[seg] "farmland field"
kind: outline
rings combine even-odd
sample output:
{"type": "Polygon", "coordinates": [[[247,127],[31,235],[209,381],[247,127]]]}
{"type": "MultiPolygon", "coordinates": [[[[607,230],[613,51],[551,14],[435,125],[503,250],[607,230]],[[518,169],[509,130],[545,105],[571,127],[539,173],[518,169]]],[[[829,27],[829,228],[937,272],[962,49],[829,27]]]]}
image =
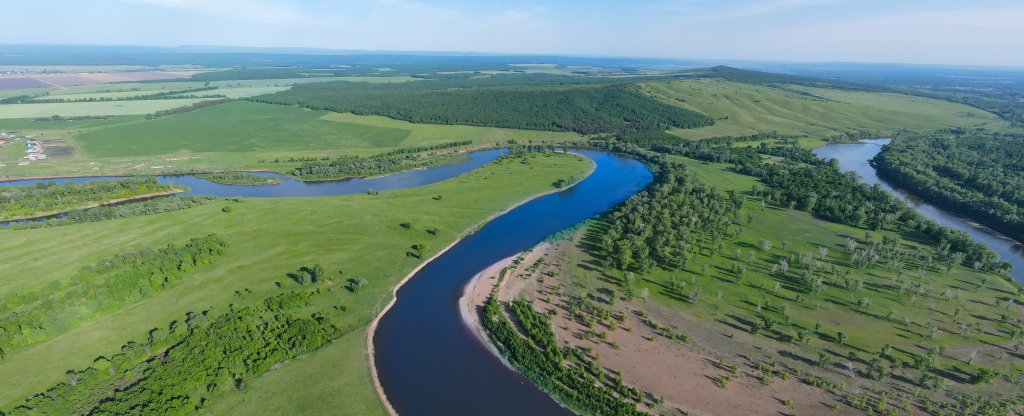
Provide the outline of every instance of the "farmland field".
{"type": "MultiPolygon", "coordinates": [[[[269,373],[267,383],[257,379],[251,390],[226,392],[224,414],[237,413],[233,405],[248,405],[262,393],[284,390],[317,400],[285,401],[278,405],[311,414],[357,414],[380,413],[382,409],[369,378],[365,344],[365,327],[391,296],[391,287],[422,259],[405,254],[412,243],[426,244],[421,258],[437,252],[464,231],[494,213],[530,195],[549,190],[555,180],[584,175],[591,162],[572,154],[528,154],[526,164],[517,159],[498,161],[479,170],[434,185],[380,193],[316,198],[245,199],[240,202],[220,201],[182,211],[96,223],[24,231],[0,230],[0,295],[43,289],[87,266],[116,254],[180,243],[192,237],[216,232],[231,245],[222,257],[177,286],[87,322],[59,336],[11,352],[0,363],[0,380],[19,380],[17,384],[6,383],[0,393],[0,407],[6,411],[27,397],[63,380],[68,369],[85,369],[97,356],[113,354],[128,340],[144,340],[150,328],[163,327],[188,313],[212,308],[215,314],[226,312],[228,304],[251,305],[269,296],[290,291],[296,286],[285,274],[303,265],[322,264],[329,273],[324,289],[332,304],[347,308],[334,323],[347,334],[338,341],[269,373]],[[344,278],[361,277],[369,283],[357,292],[343,291],[344,278]],[[324,383],[279,383],[299,379],[321,379],[324,383]],[[234,209],[224,213],[225,205],[234,209]]],[[[279,413],[279,407],[259,407],[259,414],[279,413]]]]}
{"type": "Polygon", "coordinates": [[[147,114],[163,110],[186,106],[205,100],[201,99],[168,99],[164,100],[126,101],[94,102],[56,103],[22,104],[14,104],[0,105],[0,119],[35,118],[42,118],[57,115],[68,117],[73,116],[135,115],[140,114],[147,114]]]}
{"type": "MultiPolygon", "coordinates": [[[[297,107],[241,102],[232,102],[188,113],[148,120],[139,115],[118,116],[103,120],[88,120],[37,122],[26,119],[0,119],[0,129],[24,130],[72,140],[77,153],[72,157],[35,162],[25,166],[16,165],[24,150],[0,154],[0,163],[7,165],[0,170],[0,178],[73,174],[146,174],[198,170],[246,169],[257,168],[285,171],[294,167],[296,163],[268,163],[273,160],[297,157],[332,157],[342,155],[370,156],[398,148],[426,146],[469,140],[476,146],[504,143],[509,140],[573,141],[581,137],[573,133],[533,131],[469,126],[417,124],[373,116],[362,116],[301,109],[297,107]]],[[[74,103],[113,105],[119,102],[74,103]]],[[[144,105],[154,101],[136,101],[144,105]]]]}
{"type": "Polygon", "coordinates": [[[696,79],[690,80],[644,84],[647,90],[667,102],[687,108],[704,112],[717,120],[714,126],[691,129],[672,129],[672,133],[688,139],[718,136],[736,136],[775,131],[782,134],[827,137],[844,134],[884,133],[902,129],[933,129],[964,126],[988,126],[997,128],[1006,124],[995,116],[982,110],[949,102],[897,94],[860,92],[797,86],[776,87],[727,81],[719,79],[696,79]]]}

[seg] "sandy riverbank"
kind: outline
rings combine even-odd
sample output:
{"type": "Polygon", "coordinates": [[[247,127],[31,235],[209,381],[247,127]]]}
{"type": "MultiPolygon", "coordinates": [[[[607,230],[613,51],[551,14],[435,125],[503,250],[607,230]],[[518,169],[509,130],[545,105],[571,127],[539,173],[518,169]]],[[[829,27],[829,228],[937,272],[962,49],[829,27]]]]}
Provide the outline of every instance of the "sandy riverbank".
{"type": "Polygon", "coordinates": [[[759,381],[760,373],[753,365],[743,362],[742,355],[769,360],[770,352],[755,347],[756,341],[741,332],[728,337],[668,308],[638,299],[602,306],[623,313],[623,320],[613,327],[599,321],[592,329],[570,315],[566,308],[567,294],[577,292],[564,268],[575,261],[571,256],[573,240],[544,244],[494,264],[469,282],[460,301],[460,311],[465,323],[496,356],[498,352],[489,342],[479,320],[480,311],[490,295],[494,292],[502,302],[520,298],[533,301],[539,311],[554,311],[552,326],[559,340],[576,347],[591,349],[600,359],[602,366],[621,373],[624,382],[663,398],[666,403],[653,409],[644,406],[645,411],[685,411],[692,415],[740,415],[789,414],[794,411],[784,404],[790,399],[800,414],[830,414],[828,394],[793,379],[773,379],[768,386],[759,381]],[[647,326],[639,315],[641,310],[657,322],[669,325],[690,337],[689,342],[666,339],[647,326]],[[715,380],[724,376],[732,378],[725,389],[716,385],[715,380]],[[607,333],[607,339],[602,340],[585,334],[594,331],[607,333]],[[506,274],[499,287],[497,278],[503,269],[506,274]],[[735,374],[731,366],[737,365],[735,374]]]}

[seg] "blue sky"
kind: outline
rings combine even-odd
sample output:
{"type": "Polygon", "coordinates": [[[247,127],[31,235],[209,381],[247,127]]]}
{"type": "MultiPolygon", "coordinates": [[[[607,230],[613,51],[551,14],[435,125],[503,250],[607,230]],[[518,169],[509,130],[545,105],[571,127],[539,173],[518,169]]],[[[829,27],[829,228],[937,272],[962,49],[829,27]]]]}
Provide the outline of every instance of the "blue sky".
{"type": "Polygon", "coordinates": [[[709,0],[591,1],[409,0],[4,0],[0,43],[39,43],[173,46],[182,45],[285,46],[345,49],[446,51],[789,61],[842,61],[1024,66],[1024,1],[996,0],[709,0]]]}

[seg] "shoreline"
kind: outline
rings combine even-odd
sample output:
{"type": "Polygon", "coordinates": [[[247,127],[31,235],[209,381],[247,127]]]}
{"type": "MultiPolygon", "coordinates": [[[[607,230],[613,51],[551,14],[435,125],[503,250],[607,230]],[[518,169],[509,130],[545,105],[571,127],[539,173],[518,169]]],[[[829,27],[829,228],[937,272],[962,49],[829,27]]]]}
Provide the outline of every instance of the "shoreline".
{"type": "Polygon", "coordinates": [[[374,334],[381,319],[393,306],[397,301],[397,291],[424,267],[431,262],[445,253],[479,228],[499,217],[525,204],[545,196],[571,189],[589,177],[597,168],[596,162],[580,154],[572,152],[565,152],[578,155],[591,162],[591,167],[581,180],[568,187],[553,189],[528,197],[490,216],[461,232],[455,240],[432,256],[418,265],[399,281],[392,289],[391,299],[377,315],[371,323],[367,331],[367,353],[370,365],[372,379],[377,393],[389,414],[393,416],[398,415],[388,399],[380,382],[380,378],[375,363],[375,349],[373,343],[374,334]]]}

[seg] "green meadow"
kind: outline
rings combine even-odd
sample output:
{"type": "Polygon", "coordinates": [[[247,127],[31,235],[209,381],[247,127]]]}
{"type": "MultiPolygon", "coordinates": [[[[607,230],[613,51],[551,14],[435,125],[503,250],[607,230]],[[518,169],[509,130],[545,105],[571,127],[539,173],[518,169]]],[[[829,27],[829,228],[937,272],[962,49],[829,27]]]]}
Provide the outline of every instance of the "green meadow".
{"type": "Polygon", "coordinates": [[[53,103],[13,104],[0,105],[0,118],[5,119],[36,118],[43,118],[58,115],[66,117],[83,116],[107,116],[148,114],[164,110],[191,105],[206,100],[202,99],[163,99],[161,100],[122,101],[85,102],[53,103]]]}
{"type": "Polygon", "coordinates": [[[546,153],[502,160],[439,184],[401,190],[334,197],[222,200],[180,211],[94,223],[30,230],[0,230],[0,295],[47,289],[84,267],[118,254],[182,243],[192,237],[215,233],[231,244],[227,252],[211,264],[194,271],[179,284],[135,303],[99,316],[50,339],[6,352],[0,363],[0,409],[9,409],[25,398],[63,380],[67,370],[87,368],[97,356],[114,354],[128,340],[144,340],[149,330],[183,318],[187,312],[225,312],[229,304],[246,305],[292,289],[295,285],[285,274],[305,265],[321,264],[327,272],[326,287],[331,304],[344,306],[346,311],[334,323],[347,334],[322,349],[289,362],[257,380],[246,390],[229,392],[212,405],[215,414],[380,414],[384,412],[370,380],[365,344],[367,325],[390,299],[393,286],[423,259],[406,254],[414,243],[426,246],[420,257],[427,258],[488,217],[529,196],[552,189],[553,181],[586,174],[592,162],[576,155],[546,153]],[[368,284],[357,292],[342,290],[345,278],[364,278],[368,284]]]}
{"type": "Polygon", "coordinates": [[[855,135],[892,132],[901,129],[933,130],[942,128],[975,126],[1002,127],[1005,123],[992,114],[975,108],[950,102],[898,94],[853,91],[795,86],[771,86],[740,83],[713,78],[704,78],[666,82],[644,83],[645,90],[665,101],[689,109],[703,112],[716,119],[715,125],[696,129],[673,129],[672,133],[688,139],[722,136],[736,136],[775,131],[781,134],[823,138],[845,134],[855,135]]]}
{"type": "Polygon", "coordinates": [[[0,119],[0,128],[41,133],[50,138],[69,138],[76,150],[75,155],[17,166],[18,159],[24,155],[24,148],[6,153],[0,148],[0,163],[8,165],[0,169],[0,178],[58,175],[145,174],[232,169],[264,169],[286,171],[297,163],[270,163],[275,160],[297,157],[336,157],[342,155],[370,156],[399,148],[426,146],[469,140],[476,146],[499,144],[509,141],[573,141],[581,137],[573,133],[521,130],[483,127],[416,124],[374,116],[361,116],[310,110],[292,106],[282,106],[241,101],[228,103],[191,112],[149,120],[139,116],[119,116],[103,120],[36,122],[30,119],[0,119]]]}

